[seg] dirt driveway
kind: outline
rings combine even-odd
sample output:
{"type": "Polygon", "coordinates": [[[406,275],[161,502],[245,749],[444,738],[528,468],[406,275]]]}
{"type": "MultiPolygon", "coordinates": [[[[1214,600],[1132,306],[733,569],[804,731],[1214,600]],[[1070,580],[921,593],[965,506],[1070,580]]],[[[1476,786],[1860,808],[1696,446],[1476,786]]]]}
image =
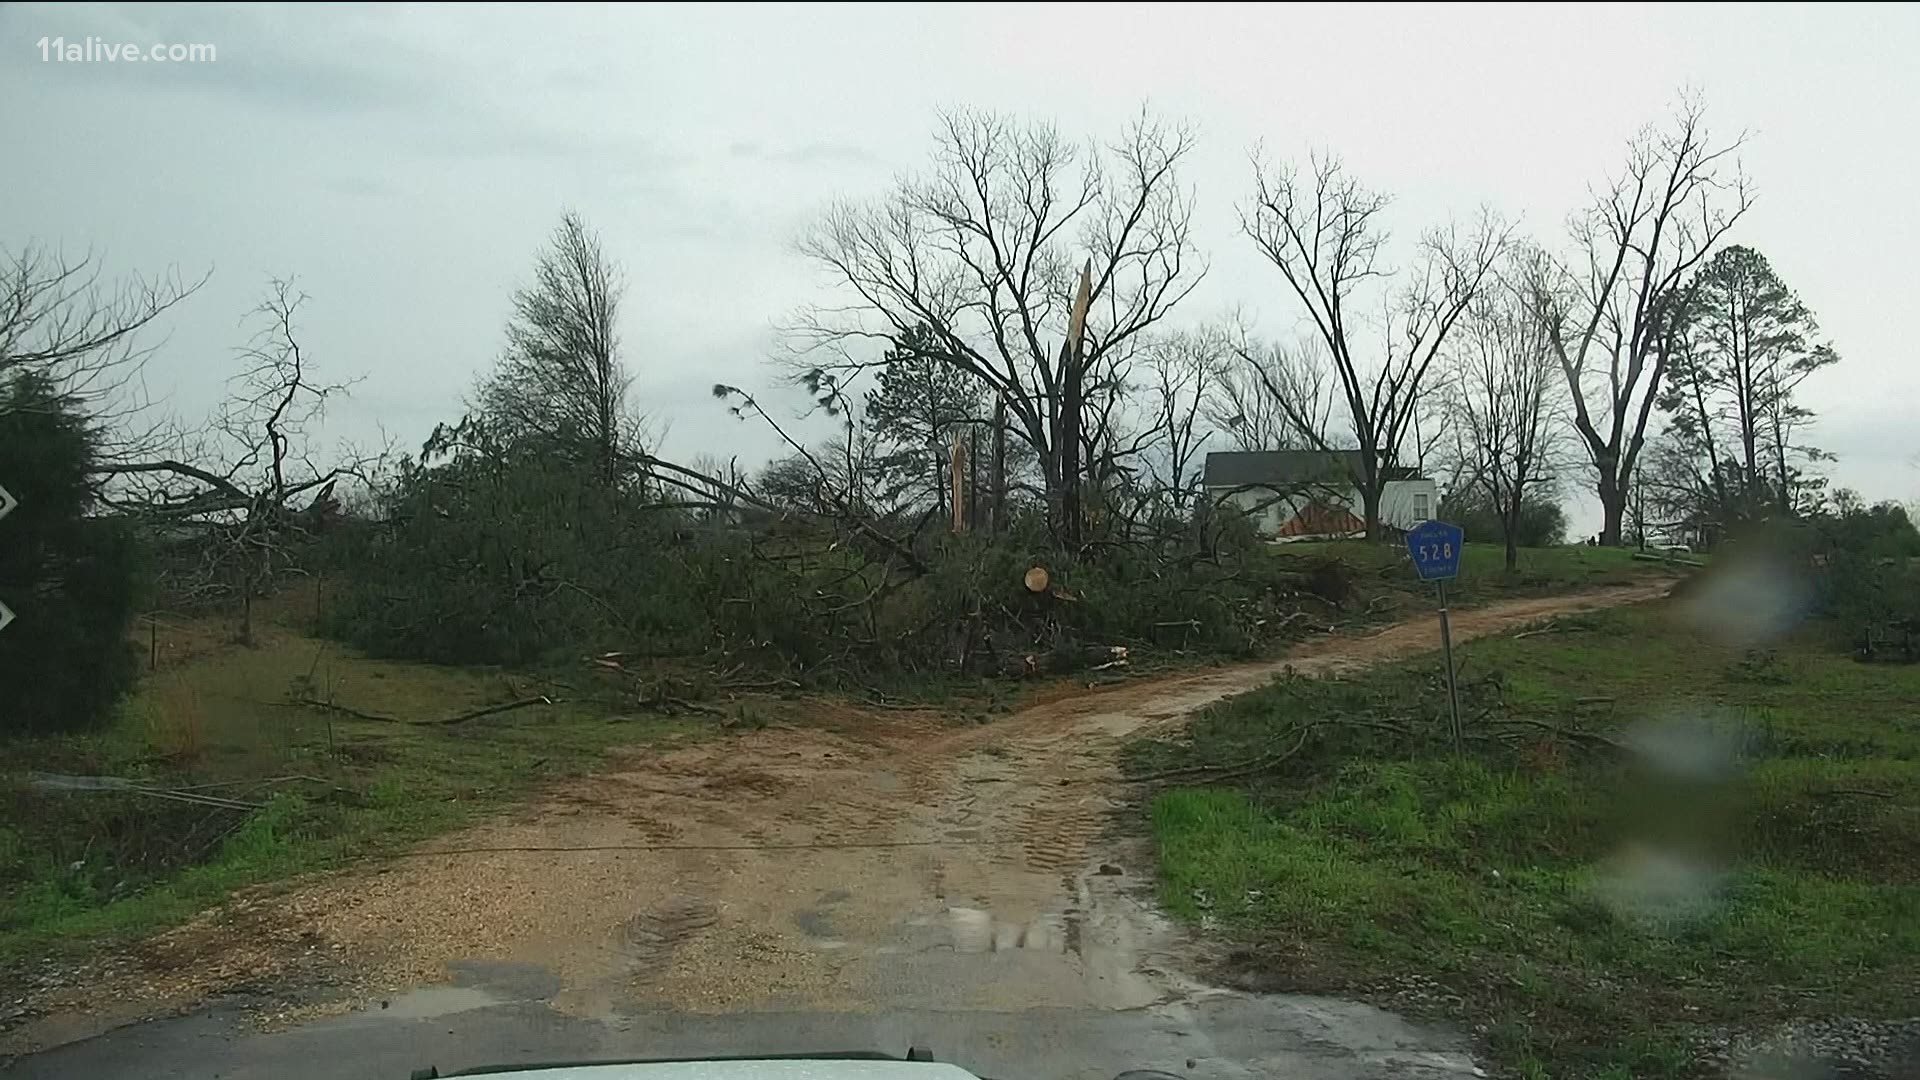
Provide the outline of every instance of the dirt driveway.
{"type": "MultiPolygon", "coordinates": [[[[1138,841],[1113,836],[1112,813],[1130,797],[1115,764],[1123,741],[1212,701],[1260,686],[1289,666],[1307,673],[1340,670],[1435,649],[1437,625],[1426,615],[1365,637],[1318,639],[1284,659],[1143,680],[1050,701],[983,725],[959,726],[928,713],[865,711],[819,727],[769,729],[629,758],[499,820],[442,838],[410,856],[303,885],[290,893],[239,905],[158,939],[115,969],[43,1004],[40,1018],[12,1033],[12,1050],[29,1051],[232,989],[326,976],[359,1000],[392,999],[412,989],[512,977],[561,1018],[737,1012],[1128,1010],[1191,1002],[1211,992],[1182,974],[1180,935],[1152,910],[1148,854],[1138,841]]],[[[1457,639],[1498,633],[1549,615],[1650,599],[1668,588],[1661,582],[1456,612],[1457,639]]],[[[1458,1055],[1429,1064],[1464,1073],[1472,1064],[1458,1055]]],[[[286,1023],[311,1021],[311,1008],[287,1014],[286,1023]]]]}

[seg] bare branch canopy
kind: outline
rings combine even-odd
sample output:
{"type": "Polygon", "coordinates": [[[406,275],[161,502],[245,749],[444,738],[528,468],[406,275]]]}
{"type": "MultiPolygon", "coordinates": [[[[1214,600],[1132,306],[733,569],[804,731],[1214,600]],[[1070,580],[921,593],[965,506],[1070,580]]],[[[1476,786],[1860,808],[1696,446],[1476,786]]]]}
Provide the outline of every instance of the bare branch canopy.
{"type": "Polygon", "coordinates": [[[1354,486],[1360,495],[1367,534],[1377,538],[1384,487],[1407,463],[1407,450],[1431,386],[1429,375],[1458,320],[1483,289],[1511,229],[1487,212],[1468,230],[1452,226],[1429,230],[1418,240],[1411,265],[1398,269],[1385,263],[1389,234],[1383,219],[1390,198],[1359,183],[1335,156],[1313,156],[1304,174],[1290,162],[1267,168],[1256,161],[1254,192],[1241,214],[1242,230],[1280,274],[1284,294],[1311,329],[1312,350],[1270,352],[1264,361],[1249,350],[1247,360],[1296,440],[1320,450],[1357,449],[1354,486]],[[1345,428],[1328,426],[1328,418],[1336,416],[1345,428]]]}

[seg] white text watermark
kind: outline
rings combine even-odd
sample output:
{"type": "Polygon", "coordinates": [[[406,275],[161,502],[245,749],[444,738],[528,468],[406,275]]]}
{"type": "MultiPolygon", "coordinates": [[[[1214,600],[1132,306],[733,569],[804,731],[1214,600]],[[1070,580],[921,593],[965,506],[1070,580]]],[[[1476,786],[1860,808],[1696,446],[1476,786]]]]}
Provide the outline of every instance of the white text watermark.
{"type": "Polygon", "coordinates": [[[43,62],[103,63],[124,62],[153,63],[202,63],[217,61],[216,47],[209,43],[163,43],[143,45],[139,43],[107,41],[93,36],[75,39],[57,36],[40,38],[36,45],[43,62]]]}

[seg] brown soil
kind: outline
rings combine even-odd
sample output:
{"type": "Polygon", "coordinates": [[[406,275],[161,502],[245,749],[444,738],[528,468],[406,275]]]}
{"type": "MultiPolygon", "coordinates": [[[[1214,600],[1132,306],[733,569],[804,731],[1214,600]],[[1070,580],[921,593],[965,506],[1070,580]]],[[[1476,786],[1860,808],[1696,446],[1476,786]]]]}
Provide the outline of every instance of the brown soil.
{"type": "MultiPolygon", "coordinates": [[[[238,901],[168,934],[32,1004],[38,1018],[10,1033],[1,1049],[30,1050],[233,989],[320,980],[359,996],[449,980],[451,964],[529,964],[557,978],[553,1007],[590,1016],[631,1010],[1131,1008],[1181,995],[1176,934],[1150,908],[1150,856],[1138,841],[1110,836],[1110,814],[1130,796],[1115,765],[1122,742],[1209,702],[1262,685],[1287,668],[1313,673],[1346,670],[1437,648],[1436,621],[1429,614],[1363,637],[1316,639],[1280,659],[1141,680],[1048,701],[986,725],[960,725],[932,714],[841,709],[821,725],[769,729],[625,758],[501,819],[439,839],[406,857],[238,901]]],[[[1502,632],[1551,615],[1651,599],[1669,586],[1662,582],[1455,612],[1456,640],[1502,632]]]]}

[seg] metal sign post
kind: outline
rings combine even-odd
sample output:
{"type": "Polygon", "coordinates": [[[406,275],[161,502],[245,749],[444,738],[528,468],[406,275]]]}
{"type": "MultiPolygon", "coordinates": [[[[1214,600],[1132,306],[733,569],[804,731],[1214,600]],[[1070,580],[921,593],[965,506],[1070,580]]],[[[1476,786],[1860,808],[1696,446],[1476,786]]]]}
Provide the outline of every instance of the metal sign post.
{"type": "Polygon", "coordinates": [[[1440,623],[1451,721],[1451,731],[1456,755],[1463,754],[1463,735],[1457,695],[1456,673],[1451,644],[1449,611],[1444,578],[1437,581],[1440,623]]]}
{"type": "Polygon", "coordinates": [[[1408,531],[1406,538],[1407,546],[1421,581],[1435,581],[1438,592],[1440,624],[1447,683],[1452,737],[1456,754],[1463,754],[1463,733],[1458,704],[1455,667],[1452,653],[1448,602],[1445,584],[1447,580],[1457,577],[1464,544],[1464,532],[1459,526],[1430,519],[1408,531]]]}

